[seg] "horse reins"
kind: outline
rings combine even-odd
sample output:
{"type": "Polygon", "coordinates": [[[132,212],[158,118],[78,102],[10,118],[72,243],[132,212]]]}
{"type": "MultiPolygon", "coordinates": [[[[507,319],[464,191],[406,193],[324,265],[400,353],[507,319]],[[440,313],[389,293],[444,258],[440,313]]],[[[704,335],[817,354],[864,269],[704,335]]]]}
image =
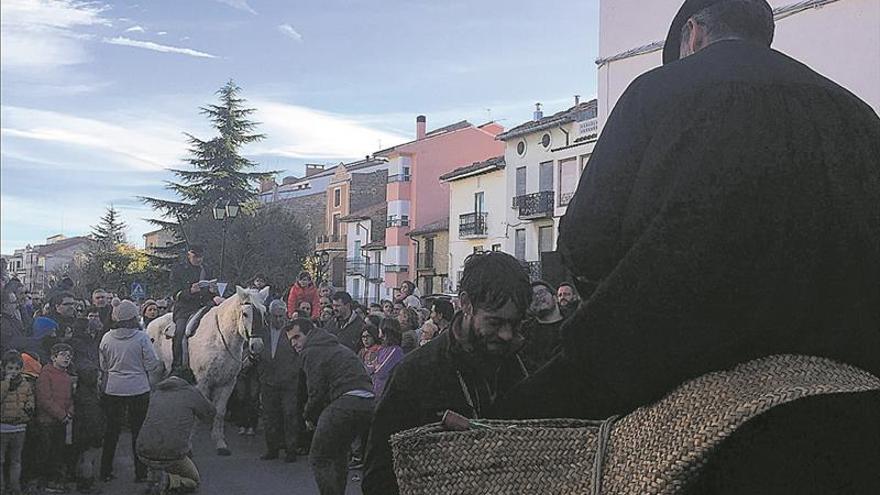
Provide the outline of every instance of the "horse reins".
{"type": "MultiPolygon", "coordinates": [[[[230,356],[241,361],[242,364],[247,359],[247,355],[243,352],[244,356],[238,358],[233,354],[220,328],[219,316],[218,312],[215,312],[216,327],[220,336],[225,349],[230,356]]],[[[254,317],[251,324],[252,328],[249,330],[245,340],[242,345],[242,351],[244,351],[244,346],[247,345],[248,341],[253,338],[253,327],[256,320],[254,317]]],[[[252,307],[254,313],[258,312],[257,308],[252,304],[247,304],[252,307]]],[[[261,322],[263,317],[262,313],[260,311],[260,316],[261,322]]]]}

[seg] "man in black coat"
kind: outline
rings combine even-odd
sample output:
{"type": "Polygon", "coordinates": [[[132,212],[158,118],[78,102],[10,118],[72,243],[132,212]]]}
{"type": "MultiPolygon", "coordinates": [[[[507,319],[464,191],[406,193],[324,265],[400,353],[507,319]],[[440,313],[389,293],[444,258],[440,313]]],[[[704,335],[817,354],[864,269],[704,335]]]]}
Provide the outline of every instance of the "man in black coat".
{"type": "Polygon", "coordinates": [[[186,325],[190,316],[204,306],[212,304],[213,298],[216,294],[216,284],[208,284],[211,278],[211,273],[204,264],[204,249],[199,245],[190,245],[186,255],[187,259],[171,269],[171,286],[177,297],[173,312],[173,318],[175,325],[175,333],[172,342],[173,358],[172,369],[179,369],[185,367],[185,359],[183,355],[183,340],[185,336],[186,325]]]}
{"type": "Polygon", "coordinates": [[[563,354],[517,392],[502,414],[523,417],[605,417],[626,412],[659,398],[687,379],[763,356],[792,353],[829,357],[880,374],[880,148],[880,120],[873,110],[853,94],[804,65],[769,47],[775,29],[771,10],[764,0],[702,0],[686,2],[671,28],[664,51],[664,65],[639,76],[622,95],[609,118],[574,197],[560,223],[559,248],[585,299],[578,312],[563,327],[563,354]]]}
{"type": "Polygon", "coordinates": [[[340,343],[344,345],[356,353],[362,348],[362,340],[361,338],[364,326],[364,321],[357,313],[353,311],[353,299],[347,292],[341,291],[333,294],[331,298],[334,312],[334,317],[325,328],[327,331],[336,336],[340,343]]]}
{"type": "Polygon", "coordinates": [[[265,428],[267,451],[260,459],[266,460],[277,459],[279,449],[285,449],[285,462],[295,462],[296,452],[300,436],[302,419],[298,412],[297,402],[300,398],[297,395],[300,373],[302,366],[300,357],[289,343],[283,329],[287,323],[285,302],[275,299],[269,306],[269,326],[266,336],[267,340],[259,357],[258,371],[259,375],[265,428]]]}
{"type": "Polygon", "coordinates": [[[470,256],[465,262],[459,293],[462,309],[454,317],[450,329],[411,353],[396,367],[377,407],[368,442],[363,490],[366,495],[385,495],[398,493],[399,489],[393,470],[391,449],[388,442],[392,434],[411,428],[439,421],[446,410],[451,410],[470,418],[485,417],[497,396],[504,393],[528,374],[515,352],[523,342],[518,330],[531,300],[531,291],[528,278],[516,258],[501,252],[488,252],[470,256]]]}

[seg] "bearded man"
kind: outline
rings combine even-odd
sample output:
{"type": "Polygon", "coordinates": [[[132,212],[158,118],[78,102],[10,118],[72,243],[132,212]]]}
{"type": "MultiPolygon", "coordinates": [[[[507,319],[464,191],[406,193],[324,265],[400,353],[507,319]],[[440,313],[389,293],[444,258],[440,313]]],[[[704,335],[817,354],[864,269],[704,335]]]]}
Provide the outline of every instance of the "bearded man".
{"type": "Polygon", "coordinates": [[[469,256],[465,263],[459,290],[461,309],[453,318],[450,329],[408,355],[397,367],[385,390],[376,411],[370,434],[362,487],[365,494],[384,495],[398,493],[399,489],[393,471],[389,438],[394,433],[440,420],[446,409],[470,418],[484,417],[498,395],[503,393],[527,374],[515,352],[522,344],[519,328],[531,300],[529,280],[518,261],[510,255],[500,252],[487,252],[469,256]]]}

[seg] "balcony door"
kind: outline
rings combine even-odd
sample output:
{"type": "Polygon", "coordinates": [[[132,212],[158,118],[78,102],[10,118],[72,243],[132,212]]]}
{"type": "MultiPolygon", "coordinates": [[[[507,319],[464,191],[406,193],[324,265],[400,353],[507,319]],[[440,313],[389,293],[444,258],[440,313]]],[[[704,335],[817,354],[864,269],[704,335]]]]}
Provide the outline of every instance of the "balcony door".
{"type": "Polygon", "coordinates": [[[553,191],[553,161],[548,162],[539,163],[539,192],[553,191]]]}
{"type": "Polygon", "coordinates": [[[515,232],[515,256],[518,260],[525,261],[526,251],[526,233],[525,229],[517,229],[515,232]]]}
{"type": "Polygon", "coordinates": [[[485,203],[484,192],[478,192],[474,194],[474,212],[478,214],[485,212],[485,203]]]}
{"type": "Polygon", "coordinates": [[[425,240],[424,253],[424,261],[423,266],[426,268],[434,268],[434,238],[428,238],[425,240]]]}
{"type": "Polygon", "coordinates": [[[527,172],[526,167],[518,167],[516,170],[516,182],[515,186],[516,196],[523,196],[526,194],[527,186],[527,172]]]}
{"type": "Polygon", "coordinates": [[[543,226],[538,228],[538,251],[540,257],[540,253],[549,252],[553,251],[553,226],[543,226]]]}

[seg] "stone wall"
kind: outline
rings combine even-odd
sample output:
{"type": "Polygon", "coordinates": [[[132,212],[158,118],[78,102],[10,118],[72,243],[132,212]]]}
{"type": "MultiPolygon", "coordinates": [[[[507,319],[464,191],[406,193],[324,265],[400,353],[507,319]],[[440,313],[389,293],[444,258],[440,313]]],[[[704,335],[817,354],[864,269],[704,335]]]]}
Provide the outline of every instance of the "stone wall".
{"type": "Polygon", "coordinates": [[[386,202],[386,190],[388,173],[387,170],[379,170],[375,172],[362,174],[356,173],[351,174],[350,203],[350,207],[349,211],[353,213],[370,206],[386,202]]]}
{"type": "Polygon", "coordinates": [[[305,231],[310,245],[310,249],[314,249],[314,245],[316,238],[326,233],[326,225],[325,214],[327,195],[325,191],[321,191],[314,194],[287,199],[277,202],[277,205],[293,210],[296,217],[305,231]]]}

